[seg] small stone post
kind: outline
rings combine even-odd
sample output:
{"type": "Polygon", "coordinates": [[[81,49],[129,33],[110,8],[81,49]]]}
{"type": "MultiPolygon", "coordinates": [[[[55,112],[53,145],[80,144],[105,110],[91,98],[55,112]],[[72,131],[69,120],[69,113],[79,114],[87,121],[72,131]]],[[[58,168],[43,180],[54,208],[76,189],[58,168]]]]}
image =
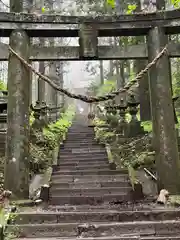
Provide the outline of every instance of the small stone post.
{"type": "MultiPolygon", "coordinates": [[[[7,135],[6,159],[5,168],[5,179],[4,188],[12,191],[15,196],[19,198],[25,198],[29,196],[29,97],[30,93],[29,89],[30,83],[30,72],[18,59],[14,54],[10,54],[9,58],[8,73],[8,96],[7,135]]],[[[14,30],[10,36],[10,46],[22,57],[27,61],[29,61],[29,46],[30,40],[25,31],[19,30],[14,30]]],[[[18,5],[18,0],[14,0],[16,1],[11,1],[11,6],[17,2],[18,5]]]]}
{"type": "MultiPolygon", "coordinates": [[[[171,90],[171,84],[169,78],[169,64],[167,56],[164,55],[150,70],[150,78],[149,83],[150,89],[151,109],[153,125],[153,146],[156,153],[156,162],[158,178],[158,186],[159,190],[163,189],[167,189],[171,194],[176,194],[180,192],[180,171],[177,140],[174,121],[174,115],[171,90]]],[[[166,38],[164,38],[164,28],[156,27],[149,31],[148,38],[148,47],[149,61],[151,62],[164,47],[166,43],[166,38]]]]}

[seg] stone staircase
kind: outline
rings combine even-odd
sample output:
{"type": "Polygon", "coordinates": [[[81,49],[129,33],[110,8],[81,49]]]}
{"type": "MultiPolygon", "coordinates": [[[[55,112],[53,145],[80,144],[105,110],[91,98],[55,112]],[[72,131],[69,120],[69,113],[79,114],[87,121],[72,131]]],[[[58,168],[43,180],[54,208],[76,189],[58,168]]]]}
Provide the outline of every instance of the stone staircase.
{"type": "Polygon", "coordinates": [[[47,209],[39,208],[20,211],[16,220],[16,226],[9,225],[9,230],[15,228],[20,233],[18,239],[28,239],[55,240],[59,239],[76,240],[81,237],[84,240],[130,240],[136,239],[149,240],[161,240],[180,239],[180,210],[171,208],[165,209],[164,207],[158,208],[155,204],[145,203],[130,203],[132,190],[129,183],[127,171],[125,169],[115,170],[111,170],[108,161],[105,147],[97,144],[94,139],[94,129],[81,124],[74,123],[69,130],[67,138],[63,146],[60,150],[58,165],[54,167],[51,183],[50,194],[50,201],[47,209]]]}
{"type": "Polygon", "coordinates": [[[128,174],[126,169],[118,170],[110,170],[106,151],[104,146],[98,145],[94,138],[94,132],[93,128],[89,128],[86,126],[73,125],[70,129],[66,140],[60,152],[58,167],[55,165],[52,177],[51,196],[51,205],[68,204],[72,205],[93,204],[100,204],[104,202],[115,201],[123,202],[129,200],[129,193],[131,192],[131,188],[128,182],[128,174]]]}

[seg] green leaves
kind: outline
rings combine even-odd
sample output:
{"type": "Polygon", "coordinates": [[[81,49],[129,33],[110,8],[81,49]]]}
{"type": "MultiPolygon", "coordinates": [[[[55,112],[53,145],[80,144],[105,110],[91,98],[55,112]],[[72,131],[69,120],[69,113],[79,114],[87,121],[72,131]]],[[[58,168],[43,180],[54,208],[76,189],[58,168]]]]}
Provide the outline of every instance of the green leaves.
{"type": "Polygon", "coordinates": [[[52,158],[53,151],[64,139],[69,127],[70,127],[73,118],[75,113],[75,107],[73,106],[69,106],[65,113],[62,113],[60,119],[56,122],[49,125],[48,124],[48,128],[44,128],[42,132],[34,131],[34,135],[36,140],[35,143],[30,143],[30,157],[31,155],[30,164],[30,170],[31,174],[35,174],[45,172],[43,171],[53,164],[53,156],[52,158]]]}
{"type": "Polygon", "coordinates": [[[128,9],[126,13],[128,14],[132,14],[135,9],[136,11],[137,5],[135,4],[129,4],[128,7],[128,9]]]}
{"type": "Polygon", "coordinates": [[[4,227],[6,224],[10,214],[7,212],[6,212],[4,208],[1,208],[0,211],[0,227],[4,227]]]}
{"type": "MultiPolygon", "coordinates": [[[[125,13],[129,14],[133,13],[134,10],[136,10],[137,6],[136,4],[128,4],[127,12],[125,13]]],[[[116,5],[116,1],[114,0],[106,0],[107,4],[109,5],[114,9],[116,5]]]]}
{"type": "MultiPolygon", "coordinates": [[[[127,8],[127,12],[125,13],[130,14],[132,14],[135,9],[136,11],[137,5],[135,4],[129,4],[127,8]]],[[[180,0],[171,0],[171,4],[176,8],[179,8],[180,6],[180,0]]],[[[116,4],[115,0],[106,0],[107,4],[109,5],[114,9],[116,5],[116,4]]]]}
{"type": "Polygon", "coordinates": [[[0,82],[0,90],[7,90],[7,86],[1,79],[0,82]]]}
{"type": "Polygon", "coordinates": [[[107,0],[107,4],[111,6],[113,8],[115,8],[115,0],[107,0]]]}
{"type": "Polygon", "coordinates": [[[171,2],[175,8],[179,8],[180,6],[180,0],[171,0],[171,2]]]}

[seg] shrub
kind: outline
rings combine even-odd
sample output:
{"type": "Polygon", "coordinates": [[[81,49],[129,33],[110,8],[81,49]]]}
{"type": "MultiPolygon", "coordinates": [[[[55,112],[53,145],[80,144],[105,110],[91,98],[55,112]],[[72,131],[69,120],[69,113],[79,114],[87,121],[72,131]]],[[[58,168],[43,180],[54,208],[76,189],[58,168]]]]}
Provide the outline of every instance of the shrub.
{"type": "Polygon", "coordinates": [[[57,122],[49,124],[48,127],[43,129],[43,132],[37,131],[33,131],[33,136],[35,139],[35,143],[34,141],[30,143],[30,171],[31,175],[39,173],[44,171],[48,166],[52,165],[53,162],[52,155],[53,150],[57,148],[62,141],[64,140],[69,127],[71,126],[75,111],[73,106],[70,106],[65,113],[62,113],[59,120],[57,122]]]}

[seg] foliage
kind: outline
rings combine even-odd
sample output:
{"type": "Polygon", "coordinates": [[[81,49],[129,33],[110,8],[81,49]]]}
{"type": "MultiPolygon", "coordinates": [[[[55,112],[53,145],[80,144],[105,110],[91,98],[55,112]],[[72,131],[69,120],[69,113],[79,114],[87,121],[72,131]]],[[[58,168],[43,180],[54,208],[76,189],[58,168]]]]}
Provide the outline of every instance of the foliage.
{"type": "Polygon", "coordinates": [[[96,132],[95,139],[97,140],[101,143],[106,144],[106,143],[110,143],[115,136],[115,133],[107,130],[108,129],[95,127],[95,134],[96,132]]]}
{"type": "MultiPolygon", "coordinates": [[[[94,124],[96,125],[95,130],[95,138],[101,143],[106,144],[110,144],[111,151],[112,153],[113,159],[117,166],[126,167],[128,168],[131,167],[135,169],[140,168],[146,166],[154,166],[154,152],[152,152],[151,139],[150,137],[145,135],[145,136],[138,138],[123,139],[119,139],[115,132],[111,131],[110,132],[107,128],[103,128],[102,125],[106,122],[96,118],[95,117],[94,124]]],[[[146,130],[152,131],[151,130],[151,126],[152,126],[151,122],[144,122],[144,126],[146,126],[146,130]]]]}
{"type": "Polygon", "coordinates": [[[8,232],[7,228],[6,227],[8,222],[11,221],[11,222],[16,218],[16,214],[12,213],[10,206],[9,207],[5,207],[4,204],[3,200],[0,205],[0,237],[3,237],[3,239],[11,239],[15,237],[14,234],[8,232]]]}
{"type": "Polygon", "coordinates": [[[137,184],[139,182],[136,175],[136,172],[132,166],[129,166],[128,168],[128,172],[131,183],[133,190],[135,190],[135,184],[137,184]]]}
{"type": "Polygon", "coordinates": [[[150,121],[143,121],[145,122],[141,122],[141,126],[143,127],[146,132],[152,132],[152,122],[150,121]]]}
{"type": "Polygon", "coordinates": [[[116,82],[113,78],[113,80],[106,80],[102,86],[100,86],[97,92],[97,95],[103,95],[111,92],[116,89],[116,82]]]}
{"type": "Polygon", "coordinates": [[[180,6],[180,0],[171,0],[171,2],[175,8],[179,8],[180,6]]]}
{"type": "Polygon", "coordinates": [[[154,166],[154,152],[152,152],[151,139],[149,136],[144,136],[140,138],[130,139],[128,139],[122,143],[122,141],[120,145],[118,141],[114,142],[113,143],[112,148],[111,146],[113,156],[116,163],[118,165],[126,167],[133,167],[134,169],[141,168],[145,166],[154,166]]]}
{"type": "Polygon", "coordinates": [[[107,4],[111,5],[112,8],[116,7],[115,6],[115,0],[107,0],[107,4]]]}
{"type": "Polygon", "coordinates": [[[5,211],[5,210],[1,205],[0,212],[0,238],[2,235],[5,236],[5,229],[7,222],[9,218],[9,214],[10,216],[9,212],[5,211]]]}
{"type": "Polygon", "coordinates": [[[94,131],[95,129],[95,139],[99,142],[103,144],[106,144],[112,142],[115,136],[116,136],[115,132],[111,131],[105,127],[103,127],[106,123],[105,121],[101,120],[100,119],[96,117],[93,121],[93,123],[95,126],[94,131]]]}
{"type": "Polygon", "coordinates": [[[132,12],[136,10],[137,6],[134,4],[130,4],[128,5],[127,14],[131,14],[132,12]]]}
{"type": "Polygon", "coordinates": [[[61,114],[61,118],[55,123],[50,124],[47,129],[46,127],[43,132],[45,140],[49,143],[47,147],[51,150],[58,146],[59,142],[61,142],[64,140],[65,134],[66,134],[68,129],[70,126],[74,115],[74,111],[71,110],[73,109],[68,109],[66,112],[61,114]]]}
{"type": "Polygon", "coordinates": [[[96,117],[95,117],[93,121],[93,123],[96,127],[95,126],[95,131],[99,129],[97,128],[103,126],[106,122],[105,121],[100,119],[96,117]]]}
{"type": "Polygon", "coordinates": [[[41,132],[37,131],[32,133],[35,135],[36,143],[30,143],[30,157],[31,155],[30,164],[30,168],[31,174],[35,174],[41,172],[42,172],[50,166],[52,165],[53,158],[52,157],[52,153],[55,148],[59,146],[59,145],[65,138],[65,136],[72,122],[72,120],[74,116],[74,107],[70,106],[65,113],[62,113],[60,119],[56,122],[51,124],[41,132]]]}
{"type": "Polygon", "coordinates": [[[5,210],[1,205],[0,212],[0,227],[5,227],[6,224],[8,219],[9,219],[9,213],[6,211],[5,210]]]}
{"type": "Polygon", "coordinates": [[[7,90],[7,86],[4,82],[0,80],[0,90],[7,90]]]}
{"type": "Polygon", "coordinates": [[[30,115],[30,126],[31,126],[35,119],[34,116],[34,112],[32,111],[30,115]]]}
{"type": "MultiPolygon", "coordinates": [[[[128,4],[127,7],[127,12],[125,13],[130,14],[131,14],[136,10],[137,6],[136,4],[128,4]]],[[[176,8],[179,8],[180,6],[180,0],[171,0],[171,4],[176,8]]],[[[108,5],[109,5],[113,8],[111,9],[114,9],[116,5],[116,0],[106,0],[108,5]]]]}

